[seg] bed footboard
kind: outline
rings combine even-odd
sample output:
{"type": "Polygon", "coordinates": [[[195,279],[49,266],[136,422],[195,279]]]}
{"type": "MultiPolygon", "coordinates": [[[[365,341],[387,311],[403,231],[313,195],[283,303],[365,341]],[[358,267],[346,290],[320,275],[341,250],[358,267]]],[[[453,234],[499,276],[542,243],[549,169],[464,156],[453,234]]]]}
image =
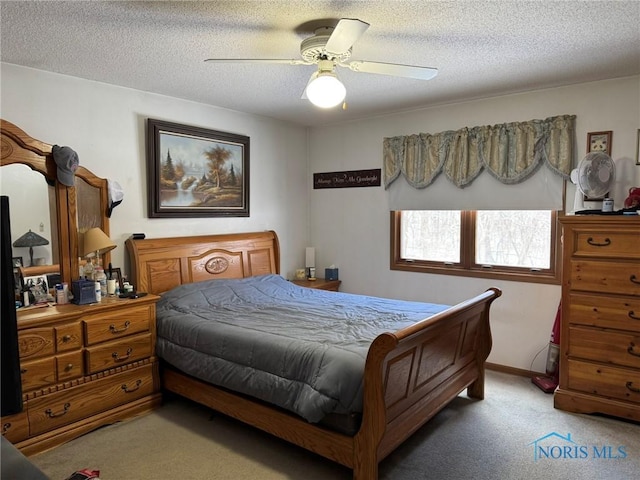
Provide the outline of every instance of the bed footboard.
{"type": "Polygon", "coordinates": [[[373,343],[368,354],[365,370],[364,405],[362,426],[355,438],[354,480],[377,478],[378,463],[383,459],[467,387],[469,396],[480,399],[484,398],[484,363],[490,352],[492,344],[489,321],[489,309],[492,302],[502,294],[499,289],[491,288],[479,296],[456,305],[441,313],[398,332],[381,334],[373,343]]]}

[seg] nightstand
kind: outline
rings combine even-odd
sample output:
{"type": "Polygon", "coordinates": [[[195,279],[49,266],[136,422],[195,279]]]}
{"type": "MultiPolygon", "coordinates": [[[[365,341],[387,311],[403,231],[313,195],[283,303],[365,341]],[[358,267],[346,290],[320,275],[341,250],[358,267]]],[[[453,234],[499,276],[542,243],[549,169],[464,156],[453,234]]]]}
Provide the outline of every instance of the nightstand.
{"type": "Polygon", "coordinates": [[[315,281],[303,280],[292,280],[293,283],[300,286],[308,288],[320,289],[325,290],[338,292],[341,282],[340,280],[326,280],[318,277],[315,281]]]}

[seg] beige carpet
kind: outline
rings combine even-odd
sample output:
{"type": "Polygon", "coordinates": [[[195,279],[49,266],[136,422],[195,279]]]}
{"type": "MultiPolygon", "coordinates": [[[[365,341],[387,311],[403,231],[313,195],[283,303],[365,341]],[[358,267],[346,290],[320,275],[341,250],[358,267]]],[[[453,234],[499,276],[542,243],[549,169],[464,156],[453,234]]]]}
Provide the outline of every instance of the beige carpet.
{"type": "MultiPolygon", "coordinates": [[[[553,478],[602,479],[619,480],[637,478],[640,467],[640,425],[595,415],[577,415],[553,409],[553,397],[540,391],[527,378],[488,371],[485,401],[474,401],[462,395],[380,464],[380,480],[463,479],[507,479],[548,480],[553,478]],[[553,433],[564,436],[570,433],[574,446],[585,447],[589,458],[534,458],[534,441],[553,433]],[[594,458],[593,447],[599,451],[619,452],[619,446],[625,453],[625,458],[594,458]]],[[[262,479],[266,480],[299,479],[304,480],[351,479],[350,471],[313,454],[185,400],[173,398],[166,401],[163,407],[146,416],[100,429],[62,446],[30,458],[53,480],[63,480],[76,470],[88,468],[101,470],[101,480],[224,480],[262,479]]],[[[567,444],[553,435],[544,442],[555,442],[562,448],[567,444]]]]}

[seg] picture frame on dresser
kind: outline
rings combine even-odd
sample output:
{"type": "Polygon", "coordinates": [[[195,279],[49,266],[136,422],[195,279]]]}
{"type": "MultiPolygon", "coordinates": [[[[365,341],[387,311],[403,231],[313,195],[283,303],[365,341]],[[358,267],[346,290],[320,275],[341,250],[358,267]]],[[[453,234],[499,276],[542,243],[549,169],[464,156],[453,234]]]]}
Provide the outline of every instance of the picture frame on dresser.
{"type": "Polygon", "coordinates": [[[249,217],[249,175],[250,137],[242,135],[148,118],[147,123],[148,214],[150,218],[167,217],[249,217]]]}
{"type": "Polygon", "coordinates": [[[46,302],[50,287],[47,277],[47,275],[43,274],[41,275],[27,276],[22,279],[24,287],[28,289],[34,295],[36,303],[46,302]]]}
{"type": "Polygon", "coordinates": [[[112,279],[116,280],[116,283],[121,293],[123,290],[123,279],[121,271],[121,268],[117,267],[112,267],[108,273],[108,275],[111,274],[112,278],[112,279]]]}

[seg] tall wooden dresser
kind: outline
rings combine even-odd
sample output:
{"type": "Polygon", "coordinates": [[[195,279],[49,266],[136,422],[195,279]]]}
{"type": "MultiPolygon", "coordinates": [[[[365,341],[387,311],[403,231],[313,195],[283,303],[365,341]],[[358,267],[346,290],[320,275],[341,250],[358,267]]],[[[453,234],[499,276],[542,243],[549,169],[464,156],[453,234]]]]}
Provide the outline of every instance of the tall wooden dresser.
{"type": "Polygon", "coordinates": [[[561,347],[559,385],[554,397],[555,408],[580,413],[601,413],[640,421],[640,217],[616,215],[608,216],[589,215],[585,216],[567,216],[560,219],[563,229],[562,327],[560,337],[561,347]]]}
{"type": "Polygon", "coordinates": [[[155,355],[155,305],[159,297],[148,295],[137,299],[106,298],[100,303],[78,306],[73,304],[22,310],[18,312],[18,339],[24,407],[22,412],[2,418],[3,435],[27,455],[40,452],[70,440],[98,427],[148,411],[159,405],[161,400],[157,362],[155,355]]]}

